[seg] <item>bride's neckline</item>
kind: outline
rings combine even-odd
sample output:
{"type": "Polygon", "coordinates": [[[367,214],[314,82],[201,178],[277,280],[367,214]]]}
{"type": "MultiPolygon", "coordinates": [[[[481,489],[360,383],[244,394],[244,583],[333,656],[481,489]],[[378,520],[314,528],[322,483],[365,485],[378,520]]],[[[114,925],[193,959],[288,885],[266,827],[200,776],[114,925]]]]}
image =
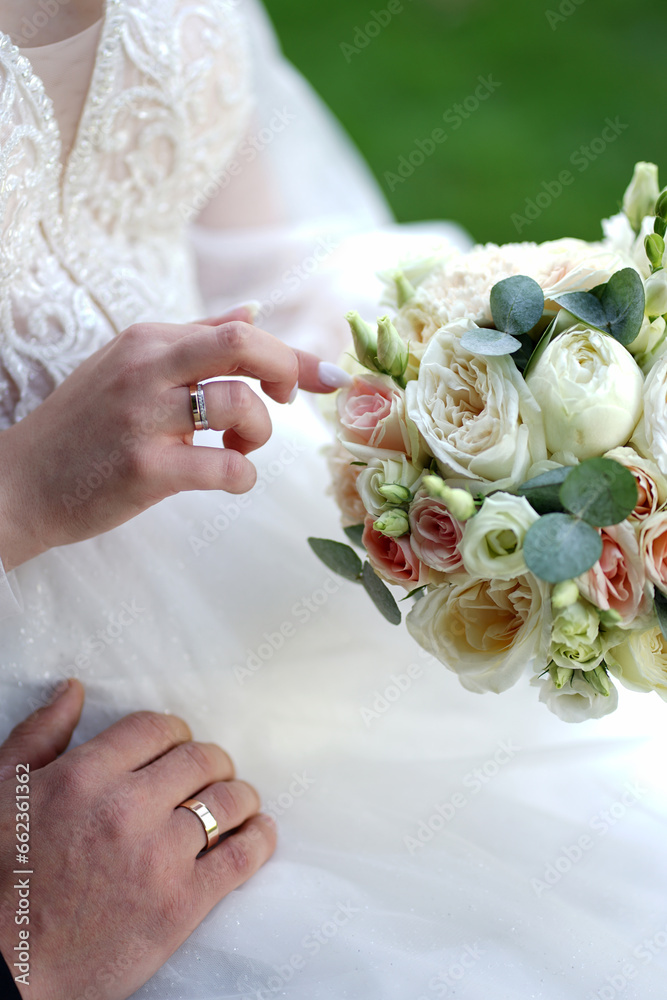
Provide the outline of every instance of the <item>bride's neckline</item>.
{"type": "Polygon", "coordinates": [[[47,53],[60,47],[64,47],[71,43],[75,43],[88,34],[99,30],[104,21],[104,15],[92,24],[75,34],[56,41],[37,46],[19,46],[19,51],[27,58],[36,58],[36,54],[41,53],[47,53]],[[26,55],[30,52],[30,56],[26,55]]]}
{"type": "Polygon", "coordinates": [[[35,71],[29,57],[25,52],[36,51],[63,44],[66,40],[24,51],[16,47],[9,36],[0,30],[0,40],[13,58],[17,70],[27,81],[29,89],[40,98],[42,118],[52,136],[57,155],[57,165],[61,199],[67,186],[76,183],[78,175],[77,165],[88,158],[94,145],[91,119],[111,81],[111,61],[114,50],[112,39],[120,32],[121,0],[104,0],[102,18],[74,38],[95,27],[99,28],[99,35],[90,82],[76,128],[74,140],[67,156],[63,159],[63,144],[52,101],[46,91],[43,80],[35,71]]]}

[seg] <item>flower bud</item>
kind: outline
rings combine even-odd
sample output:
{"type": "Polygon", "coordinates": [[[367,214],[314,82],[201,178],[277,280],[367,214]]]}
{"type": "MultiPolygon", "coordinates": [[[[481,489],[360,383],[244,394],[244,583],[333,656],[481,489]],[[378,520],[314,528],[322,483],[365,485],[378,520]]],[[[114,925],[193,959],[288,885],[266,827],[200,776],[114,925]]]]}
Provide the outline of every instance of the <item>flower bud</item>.
{"type": "Polygon", "coordinates": [[[399,309],[407,304],[415,295],[415,288],[407,278],[404,273],[399,271],[394,276],[394,281],[396,289],[397,302],[399,309]]]}
{"type": "Polygon", "coordinates": [[[639,162],[635,166],[632,180],[624,195],[623,202],[623,211],[628,218],[635,232],[639,233],[644,217],[655,214],[655,206],[660,194],[658,179],[658,169],[655,164],[644,162],[639,162]]]}
{"type": "Polygon", "coordinates": [[[574,670],[562,667],[552,664],[549,669],[550,674],[556,689],[561,690],[565,685],[570,683],[574,675],[574,670]]]}
{"type": "Polygon", "coordinates": [[[667,222],[660,217],[656,217],[654,221],[654,232],[658,235],[664,238],[667,233],[667,222]]]}
{"type": "Polygon", "coordinates": [[[579,599],[579,590],[574,580],[567,580],[559,583],[554,586],[552,592],[552,605],[554,609],[562,609],[573,605],[579,599]]]}
{"type": "Polygon", "coordinates": [[[588,671],[584,671],[582,675],[586,682],[599,694],[605,697],[609,697],[611,690],[609,679],[606,671],[603,666],[599,666],[594,670],[588,671]]]}
{"type": "Polygon", "coordinates": [[[377,359],[379,369],[394,378],[401,378],[404,374],[408,365],[409,355],[408,348],[388,316],[378,319],[377,359]]]}
{"type": "Polygon", "coordinates": [[[378,348],[376,334],[372,326],[363,320],[357,310],[346,313],[345,317],[350,326],[354,342],[355,350],[359,362],[367,368],[373,371],[379,371],[377,364],[377,354],[378,348]]]}
{"type": "Polygon", "coordinates": [[[374,522],[373,526],[375,530],[386,536],[396,538],[406,534],[409,530],[409,524],[408,515],[402,510],[389,510],[374,522]]]}
{"type": "Polygon", "coordinates": [[[409,503],[413,500],[413,495],[410,489],[397,483],[386,483],[378,488],[378,493],[387,501],[392,504],[400,505],[405,503],[409,503]]]}
{"type": "Polygon", "coordinates": [[[667,188],[665,188],[660,195],[655,206],[655,215],[664,221],[667,221],[667,188]]]}
{"type": "Polygon", "coordinates": [[[646,301],[645,311],[647,316],[652,317],[656,317],[667,313],[667,272],[663,269],[656,272],[649,277],[645,283],[646,301]]]}
{"type": "Polygon", "coordinates": [[[659,270],[662,266],[662,261],[665,250],[665,241],[660,235],[654,233],[647,236],[645,240],[645,250],[653,271],[659,270]]]}
{"type": "Polygon", "coordinates": [[[598,614],[602,625],[608,628],[612,628],[621,624],[622,620],[622,616],[616,611],[612,609],[606,610],[599,610],[598,614]]]}
{"type": "Polygon", "coordinates": [[[422,484],[430,496],[438,498],[442,500],[453,517],[462,522],[469,520],[476,512],[476,507],[474,499],[468,491],[461,489],[453,489],[447,486],[440,477],[433,475],[424,476],[422,484]]]}

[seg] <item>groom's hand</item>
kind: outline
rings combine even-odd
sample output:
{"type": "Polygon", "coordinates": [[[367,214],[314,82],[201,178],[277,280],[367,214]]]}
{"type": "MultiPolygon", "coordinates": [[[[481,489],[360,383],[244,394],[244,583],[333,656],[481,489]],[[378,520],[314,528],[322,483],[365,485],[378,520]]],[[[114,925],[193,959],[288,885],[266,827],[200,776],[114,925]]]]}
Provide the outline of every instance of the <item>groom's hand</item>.
{"type": "Polygon", "coordinates": [[[0,748],[0,950],[15,977],[22,997],[37,1000],[124,1000],[150,978],[224,896],[250,878],[273,852],[276,838],[272,821],[258,813],[260,803],[255,789],[234,777],[233,762],[219,746],[192,742],[189,726],[177,717],[144,712],[128,716],[92,740],[62,756],[80,716],[84,695],[79,681],[71,681],[64,692],[17,727],[0,748]],[[177,806],[195,795],[209,808],[223,833],[234,831],[207,854],[197,857],[207,842],[203,824],[191,811],[177,806]]]}

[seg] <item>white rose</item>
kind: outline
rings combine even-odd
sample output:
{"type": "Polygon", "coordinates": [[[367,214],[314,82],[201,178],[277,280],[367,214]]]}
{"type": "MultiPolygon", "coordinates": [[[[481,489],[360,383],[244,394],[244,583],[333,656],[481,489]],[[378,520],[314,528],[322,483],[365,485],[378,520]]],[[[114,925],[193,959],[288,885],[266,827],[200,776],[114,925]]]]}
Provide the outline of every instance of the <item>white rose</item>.
{"type": "Polygon", "coordinates": [[[526,573],[527,569],[522,549],[524,538],[531,525],[540,518],[526,499],[500,492],[486,498],[479,512],[466,522],[460,549],[466,571],[473,577],[485,579],[511,579],[526,573]]]}
{"type": "Polygon", "coordinates": [[[547,448],[552,455],[567,454],[582,460],[601,455],[610,449],[627,443],[641,416],[644,381],[641,371],[628,351],[611,336],[578,325],[551,342],[526,380],[534,396],[539,402],[544,418],[547,448]]]}
{"type": "Polygon", "coordinates": [[[657,360],[665,351],[667,347],[666,340],[667,325],[663,316],[658,316],[652,323],[648,317],[644,318],[643,324],[640,332],[636,339],[627,347],[646,376],[657,360]]]}
{"type": "Polygon", "coordinates": [[[663,475],[667,475],[667,421],[665,417],[667,410],[667,354],[658,360],[651,370],[644,385],[643,395],[644,417],[637,431],[636,438],[637,447],[655,461],[663,475]]]}
{"type": "Polygon", "coordinates": [[[546,457],[543,423],[539,408],[513,361],[508,357],[485,357],[468,352],[461,347],[461,337],[469,327],[469,321],[462,321],[443,328],[431,339],[423,355],[418,379],[407,384],[406,396],[407,414],[420,429],[429,449],[437,460],[444,475],[459,475],[510,488],[523,481],[530,466],[546,457]]]}
{"type": "Polygon", "coordinates": [[[500,693],[514,685],[526,669],[541,670],[546,667],[551,619],[547,586],[530,574],[508,581],[468,579],[458,583],[437,586],[414,605],[407,618],[408,630],[418,643],[459,676],[460,683],[468,690],[479,693],[489,691],[500,693]]]}
{"type": "Polygon", "coordinates": [[[607,654],[607,663],[610,670],[625,686],[632,690],[641,692],[656,691],[663,699],[667,701],[667,642],[658,626],[641,632],[635,631],[631,632],[625,642],[611,649],[607,654]]]}
{"type": "Polygon", "coordinates": [[[363,523],[366,515],[365,509],[357,489],[357,482],[361,471],[360,467],[353,465],[354,457],[338,443],[327,448],[325,452],[331,475],[331,483],[327,492],[334,497],[340,509],[342,517],[342,523],[344,527],[356,525],[363,523]]]}
{"type": "Polygon", "coordinates": [[[649,276],[645,283],[646,303],[646,314],[650,317],[657,317],[662,315],[667,312],[667,273],[663,269],[649,276]]]}
{"type": "Polygon", "coordinates": [[[540,689],[539,700],[546,705],[549,710],[565,722],[576,723],[592,719],[598,719],[615,711],[618,705],[618,692],[614,685],[609,683],[610,693],[607,697],[595,691],[593,687],[584,680],[580,672],[576,671],[570,682],[558,689],[549,673],[542,677],[534,677],[530,684],[540,689]]]}
{"type": "Polygon", "coordinates": [[[404,455],[399,459],[376,460],[371,463],[361,472],[357,481],[357,489],[366,511],[376,517],[380,516],[391,503],[397,504],[410,502],[418,489],[423,472],[413,466],[404,455]],[[396,496],[390,499],[378,491],[389,484],[397,487],[396,496]]]}

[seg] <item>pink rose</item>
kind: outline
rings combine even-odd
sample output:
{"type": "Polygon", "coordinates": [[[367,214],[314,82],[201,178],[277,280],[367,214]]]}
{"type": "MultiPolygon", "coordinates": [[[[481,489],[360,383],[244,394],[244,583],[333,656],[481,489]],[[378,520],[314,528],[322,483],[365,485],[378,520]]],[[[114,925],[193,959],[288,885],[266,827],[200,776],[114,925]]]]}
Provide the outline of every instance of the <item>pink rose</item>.
{"type": "Polygon", "coordinates": [[[388,537],[374,530],[374,517],[367,515],[362,540],[368,554],[370,563],[379,575],[389,582],[397,583],[412,589],[425,584],[428,579],[428,569],[421,564],[411,546],[409,534],[396,538],[388,537]]]}
{"type": "Polygon", "coordinates": [[[463,534],[463,525],[454,519],[442,501],[428,496],[418,496],[410,508],[409,515],[411,531],[411,546],[418,558],[428,566],[441,572],[451,574],[461,570],[463,565],[459,544],[463,534]]]}
{"type": "Polygon", "coordinates": [[[601,560],[577,581],[583,595],[600,610],[614,610],[620,615],[622,626],[629,626],[637,616],[647,613],[650,609],[650,594],[635,532],[627,522],[599,529],[604,547],[601,560]]]}
{"type": "Polygon", "coordinates": [[[638,502],[631,516],[638,520],[643,520],[655,513],[667,502],[667,481],[655,463],[649,459],[642,457],[632,447],[615,448],[603,457],[615,460],[627,468],[635,476],[638,492],[638,502]]]}
{"type": "MultiPolygon", "coordinates": [[[[419,447],[417,427],[409,428],[405,407],[405,396],[389,378],[381,376],[355,376],[350,386],[339,391],[337,403],[339,420],[341,428],[341,440],[357,455],[358,450],[355,446],[394,452],[406,453],[413,457],[415,447],[419,447]]],[[[368,458],[368,451],[361,451],[362,457],[368,458]]]]}
{"type": "Polygon", "coordinates": [[[327,459],[332,478],[331,485],[329,491],[334,497],[341,511],[343,527],[362,524],[366,516],[366,510],[357,489],[357,480],[363,468],[353,465],[354,457],[338,443],[327,450],[327,459]]]}
{"type": "Polygon", "coordinates": [[[652,515],[644,521],[641,529],[639,546],[645,569],[648,577],[661,591],[667,593],[667,513],[663,512],[652,515]]]}

